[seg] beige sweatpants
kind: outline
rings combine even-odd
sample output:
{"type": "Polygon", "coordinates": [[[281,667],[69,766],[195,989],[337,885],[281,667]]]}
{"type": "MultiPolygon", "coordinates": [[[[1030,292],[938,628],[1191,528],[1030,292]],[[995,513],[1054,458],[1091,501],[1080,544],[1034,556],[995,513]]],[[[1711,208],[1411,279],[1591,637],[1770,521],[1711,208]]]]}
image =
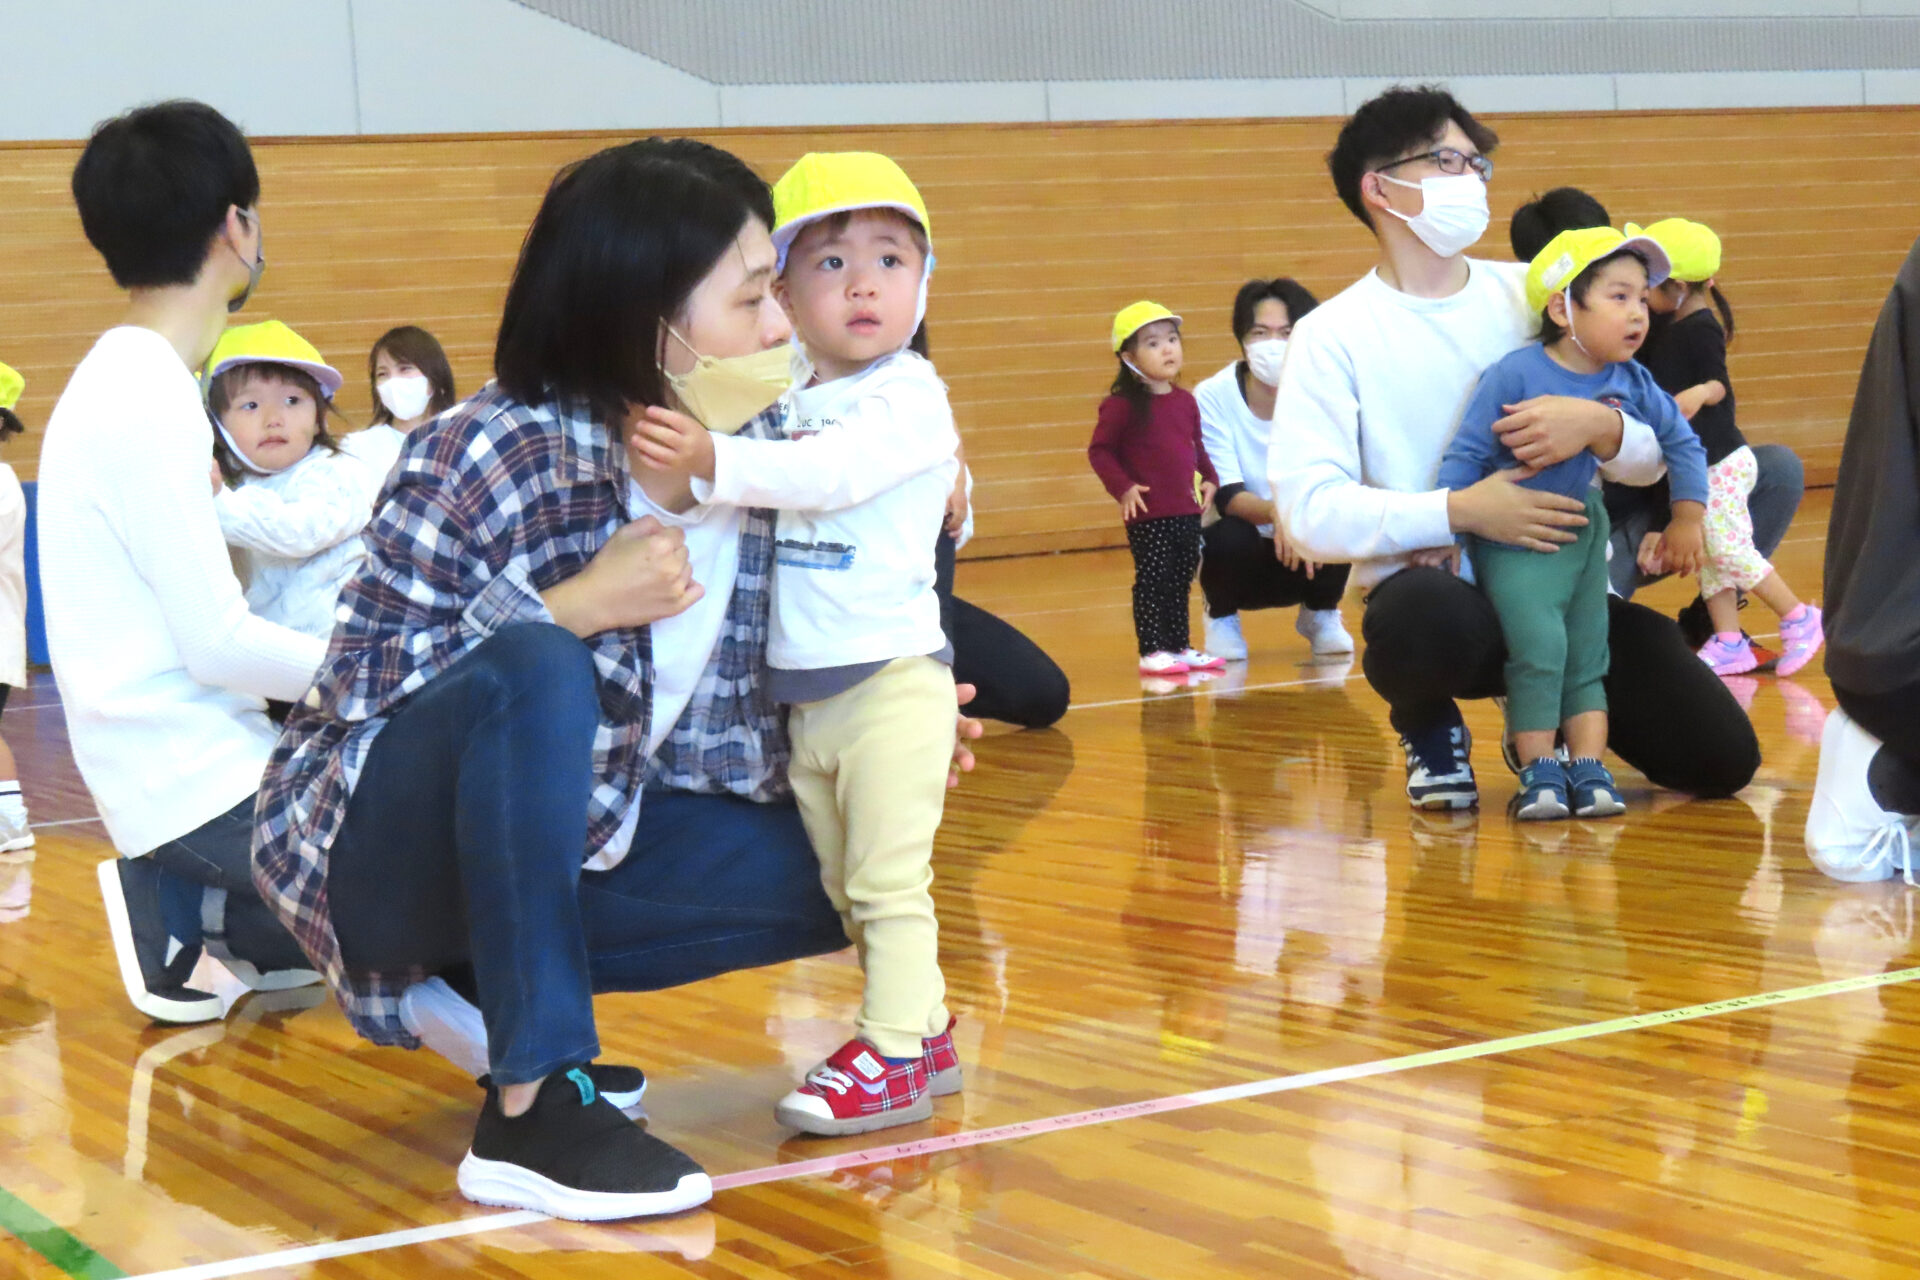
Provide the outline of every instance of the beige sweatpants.
{"type": "Polygon", "coordinates": [[[951,668],[931,657],[898,658],[862,683],[829,698],[792,707],[789,722],[792,751],[790,777],[803,822],[820,862],[823,885],[858,952],[865,979],[864,999],[855,1025],[858,1034],[888,1058],[919,1056],[922,1038],[947,1030],[944,981],[938,963],[938,931],[931,891],[931,850],[942,815],[954,743],[956,707],[951,668]]]}

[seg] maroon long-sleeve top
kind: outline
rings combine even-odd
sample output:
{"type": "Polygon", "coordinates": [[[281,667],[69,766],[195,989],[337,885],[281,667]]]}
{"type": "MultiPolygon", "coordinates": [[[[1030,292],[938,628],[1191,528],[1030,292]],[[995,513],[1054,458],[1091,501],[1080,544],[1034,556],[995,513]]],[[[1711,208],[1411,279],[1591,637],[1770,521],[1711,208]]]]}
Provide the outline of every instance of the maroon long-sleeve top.
{"type": "Polygon", "coordinates": [[[1146,512],[1134,520],[1199,514],[1202,508],[1195,495],[1194,475],[1197,471],[1208,483],[1218,485],[1218,477],[1202,442],[1200,413],[1193,394],[1176,386],[1166,394],[1153,396],[1146,420],[1135,424],[1133,406],[1121,396],[1111,394],[1101,404],[1088,455],[1093,469],[1109,493],[1118,501],[1135,484],[1145,485],[1146,512]]]}

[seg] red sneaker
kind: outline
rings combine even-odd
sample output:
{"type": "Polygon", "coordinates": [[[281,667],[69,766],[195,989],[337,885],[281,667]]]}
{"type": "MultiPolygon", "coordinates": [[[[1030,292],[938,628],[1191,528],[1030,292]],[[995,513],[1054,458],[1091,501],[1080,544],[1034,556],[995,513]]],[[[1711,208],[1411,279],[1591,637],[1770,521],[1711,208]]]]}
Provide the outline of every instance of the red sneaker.
{"type": "Polygon", "coordinates": [[[929,1091],[932,1096],[946,1096],[960,1092],[963,1086],[962,1070],[952,1035],[952,1030],[958,1019],[951,1016],[947,1029],[938,1035],[923,1038],[923,1060],[929,1083],[929,1091]]]}
{"type": "Polygon", "coordinates": [[[855,1134],[932,1118],[932,1102],[925,1056],[894,1063],[887,1062],[873,1047],[856,1038],[846,1043],[808,1076],[804,1084],[781,1100],[776,1109],[777,1120],[804,1133],[828,1136],[855,1134]]]}

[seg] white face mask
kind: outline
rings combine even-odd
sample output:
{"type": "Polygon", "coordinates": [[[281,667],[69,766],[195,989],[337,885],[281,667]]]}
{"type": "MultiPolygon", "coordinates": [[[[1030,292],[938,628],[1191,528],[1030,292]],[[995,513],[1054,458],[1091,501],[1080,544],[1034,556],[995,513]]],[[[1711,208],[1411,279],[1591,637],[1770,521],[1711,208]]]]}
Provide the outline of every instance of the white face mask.
{"type": "Polygon", "coordinates": [[[378,397],[396,421],[408,421],[423,415],[431,399],[432,391],[428,378],[420,374],[404,375],[395,374],[377,386],[378,397]]]}
{"type": "Polygon", "coordinates": [[[1245,356],[1252,376],[1263,385],[1277,388],[1288,343],[1284,338],[1269,338],[1249,343],[1244,346],[1245,356]]]}
{"type": "Polygon", "coordinates": [[[1427,177],[1418,183],[1408,182],[1384,173],[1376,174],[1382,180],[1422,191],[1423,211],[1410,217],[1392,209],[1385,211],[1402,220],[1429,249],[1441,258],[1452,258],[1473,245],[1484,235],[1490,220],[1486,183],[1477,173],[1427,177]]]}

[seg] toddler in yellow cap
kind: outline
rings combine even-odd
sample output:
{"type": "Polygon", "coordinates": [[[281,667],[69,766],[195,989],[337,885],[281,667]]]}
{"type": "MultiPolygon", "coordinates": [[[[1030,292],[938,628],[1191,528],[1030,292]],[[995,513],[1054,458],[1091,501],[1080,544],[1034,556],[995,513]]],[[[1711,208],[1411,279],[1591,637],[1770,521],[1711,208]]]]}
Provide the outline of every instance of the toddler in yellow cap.
{"type": "Polygon", "coordinates": [[[891,159],[871,152],[804,155],[773,187],[780,298],[795,326],[801,363],[783,441],[722,434],[731,423],[644,420],[633,445],[644,466],[686,470],[698,501],[779,509],[767,691],[790,707],[790,777],[827,891],[860,955],[866,984],[855,1032],[776,1107],[781,1122],[813,1135],[853,1134],[931,1117],[933,1096],[960,1088],[930,892],[932,843],[942,818],[953,741],[955,693],[935,583],[934,547],[958,473],[958,440],[945,388],[929,361],[911,349],[924,317],[932,263],[930,218],[919,191],[891,159]]]}
{"type": "MultiPolygon", "coordinates": [[[[25,566],[26,501],[22,487],[10,464],[0,463],[0,710],[4,709],[10,690],[26,683],[26,620],[27,592],[25,566]]],[[[0,863],[25,863],[34,859],[35,838],[32,832],[14,758],[4,739],[0,739],[0,863]]],[[[0,442],[18,435],[26,430],[15,410],[26,383],[14,368],[0,363],[0,442]]],[[[30,883],[23,870],[19,878],[0,886],[0,923],[24,915],[30,883]]]]}
{"type": "MultiPolygon", "coordinates": [[[[1610,817],[1624,812],[1624,801],[1601,757],[1608,740],[1609,613],[1606,554],[1611,526],[1595,480],[1601,461],[1589,450],[1550,466],[1514,472],[1519,485],[1583,501],[1586,521],[1564,546],[1546,542],[1512,545],[1468,537],[1468,569],[1495,608],[1508,652],[1503,672],[1509,728],[1522,769],[1514,814],[1524,820],[1610,817]],[[1554,752],[1555,732],[1563,733],[1570,761],[1564,765],[1554,752]]],[[[1662,543],[1675,572],[1693,572],[1700,562],[1707,491],[1705,453],[1674,401],[1633,358],[1648,334],[1648,289],[1666,280],[1670,263],[1658,243],[1603,227],[1561,232],[1532,260],[1526,278],[1527,306],[1541,315],[1541,339],[1510,353],[1483,372],[1438,469],[1439,488],[1460,492],[1497,472],[1513,472],[1521,465],[1493,428],[1517,406],[1537,396],[1569,396],[1599,401],[1654,428],[1667,467],[1674,515],[1662,543]]]]}
{"type": "Polygon", "coordinates": [[[308,341],[280,321],[268,321],[225,329],[209,357],[203,386],[215,431],[215,458],[223,483],[216,486],[215,507],[223,535],[245,560],[247,603],[254,614],[324,640],[331,635],[339,592],[366,556],[361,534],[371,517],[373,498],[382,478],[366,462],[344,450],[327,428],[328,410],[343,378],[308,341]]]}
{"type": "MultiPolygon", "coordinates": [[[[1673,265],[1668,278],[1652,290],[1648,303],[1657,318],[1638,357],[1662,387],[1676,396],[1707,453],[1709,496],[1705,526],[1705,561],[1700,570],[1700,592],[1715,632],[1697,652],[1717,674],[1734,675],[1754,670],[1760,663],[1738,620],[1739,592],[1751,592],[1780,616],[1781,651],[1776,673],[1788,677],[1807,665],[1825,642],[1820,608],[1801,601],[1756,547],[1748,500],[1759,480],[1759,462],[1736,424],[1734,397],[1725,353],[1734,329],[1732,309],[1716,283],[1722,254],[1720,238],[1706,225],[1682,218],[1667,218],[1640,229],[1629,223],[1626,230],[1660,244],[1673,265]]],[[[1665,567],[1649,561],[1653,572],[1665,567]]]]}

